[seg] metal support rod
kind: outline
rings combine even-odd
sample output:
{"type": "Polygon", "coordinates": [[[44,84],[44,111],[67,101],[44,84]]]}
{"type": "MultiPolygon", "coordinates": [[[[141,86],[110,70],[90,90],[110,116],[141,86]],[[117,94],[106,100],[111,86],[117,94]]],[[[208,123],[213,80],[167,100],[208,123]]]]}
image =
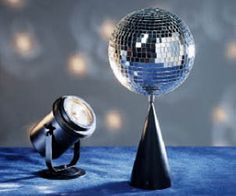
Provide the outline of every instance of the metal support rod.
{"type": "Polygon", "coordinates": [[[149,97],[148,95],[149,104],[150,104],[154,103],[155,99],[155,96],[154,95],[150,95],[149,97]]]}

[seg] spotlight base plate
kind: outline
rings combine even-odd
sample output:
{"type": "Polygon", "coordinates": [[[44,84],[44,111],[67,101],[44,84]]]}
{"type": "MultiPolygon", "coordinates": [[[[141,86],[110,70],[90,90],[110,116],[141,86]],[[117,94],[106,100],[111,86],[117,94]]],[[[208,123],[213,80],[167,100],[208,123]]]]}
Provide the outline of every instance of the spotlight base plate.
{"type": "Polygon", "coordinates": [[[61,166],[57,167],[57,172],[54,172],[50,170],[43,170],[39,172],[39,175],[44,178],[49,179],[54,179],[63,180],[77,178],[85,175],[86,174],[85,170],[81,169],[82,168],[72,167],[66,168],[66,169],[61,166]]]}

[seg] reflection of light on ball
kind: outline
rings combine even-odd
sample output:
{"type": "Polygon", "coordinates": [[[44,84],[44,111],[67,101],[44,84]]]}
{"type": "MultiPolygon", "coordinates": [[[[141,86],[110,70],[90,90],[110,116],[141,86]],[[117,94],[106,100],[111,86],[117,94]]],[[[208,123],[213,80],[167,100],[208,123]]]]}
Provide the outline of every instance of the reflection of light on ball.
{"type": "Polygon", "coordinates": [[[82,76],[86,75],[87,71],[86,63],[85,58],[83,55],[79,54],[73,54],[73,55],[69,57],[68,62],[68,68],[70,73],[77,76],[82,76]]]}
{"type": "Polygon", "coordinates": [[[118,111],[114,110],[110,110],[112,111],[108,111],[105,117],[105,123],[106,127],[110,130],[117,130],[121,128],[122,126],[122,118],[121,114],[118,111]]]}
{"type": "Polygon", "coordinates": [[[14,47],[17,53],[18,53],[23,56],[26,56],[30,54],[34,47],[34,41],[31,34],[26,32],[19,32],[21,33],[16,33],[13,38],[14,47]]]}
{"type": "Polygon", "coordinates": [[[228,115],[226,111],[225,109],[224,111],[224,108],[217,106],[219,107],[215,107],[213,111],[212,117],[214,122],[217,123],[225,123],[228,119],[228,115]]]}
{"type": "Polygon", "coordinates": [[[19,8],[24,6],[25,2],[25,0],[2,0],[5,4],[11,7],[15,8],[19,8]]]}
{"type": "Polygon", "coordinates": [[[100,33],[101,37],[105,40],[109,40],[110,36],[114,29],[115,25],[115,23],[113,21],[109,20],[104,20],[100,28],[100,33]]]}
{"type": "Polygon", "coordinates": [[[232,60],[236,60],[236,42],[234,41],[229,43],[228,44],[226,50],[226,56],[227,58],[232,60]]]}
{"type": "Polygon", "coordinates": [[[187,49],[187,53],[189,56],[189,58],[194,58],[195,56],[195,46],[194,45],[190,45],[187,49]]]}

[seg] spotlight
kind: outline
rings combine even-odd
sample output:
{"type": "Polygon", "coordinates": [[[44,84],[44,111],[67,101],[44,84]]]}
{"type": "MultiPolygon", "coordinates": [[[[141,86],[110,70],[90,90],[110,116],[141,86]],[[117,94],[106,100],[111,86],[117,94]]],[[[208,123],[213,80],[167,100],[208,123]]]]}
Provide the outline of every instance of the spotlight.
{"type": "Polygon", "coordinates": [[[91,136],[95,130],[96,124],[96,117],[91,107],[82,99],[78,97],[74,96],[64,96],[59,98],[54,102],[53,107],[51,112],[47,115],[37,124],[32,129],[30,134],[30,138],[33,145],[35,149],[39,152],[41,156],[45,157],[45,161],[48,169],[40,172],[41,177],[56,179],[66,179],[75,178],[84,175],[85,171],[82,169],[74,167],[80,157],[80,139],[91,136]],[[74,145],[74,154],[70,164],[53,167],[52,160],[57,158],[61,156],[70,146],[74,145]]]}

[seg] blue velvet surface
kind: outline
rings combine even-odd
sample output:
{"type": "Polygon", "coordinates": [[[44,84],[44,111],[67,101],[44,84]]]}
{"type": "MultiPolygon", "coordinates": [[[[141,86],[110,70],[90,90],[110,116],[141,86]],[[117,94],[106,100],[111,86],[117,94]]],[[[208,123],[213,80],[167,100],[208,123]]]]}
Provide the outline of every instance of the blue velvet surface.
{"type": "MultiPolygon", "coordinates": [[[[0,148],[0,195],[25,195],[46,194],[59,195],[57,194],[68,195],[152,195],[156,194],[161,195],[236,195],[236,148],[218,147],[168,147],[167,151],[171,168],[173,185],[170,189],[151,191],[138,189],[130,187],[128,183],[136,151],[136,148],[124,147],[85,147],[81,149],[81,159],[77,165],[87,171],[86,175],[80,178],[69,180],[49,180],[41,178],[35,174],[36,172],[45,168],[45,163],[41,156],[31,148],[0,148]]],[[[69,151],[61,158],[54,163],[67,163],[71,156],[73,151],[69,151]]]]}

